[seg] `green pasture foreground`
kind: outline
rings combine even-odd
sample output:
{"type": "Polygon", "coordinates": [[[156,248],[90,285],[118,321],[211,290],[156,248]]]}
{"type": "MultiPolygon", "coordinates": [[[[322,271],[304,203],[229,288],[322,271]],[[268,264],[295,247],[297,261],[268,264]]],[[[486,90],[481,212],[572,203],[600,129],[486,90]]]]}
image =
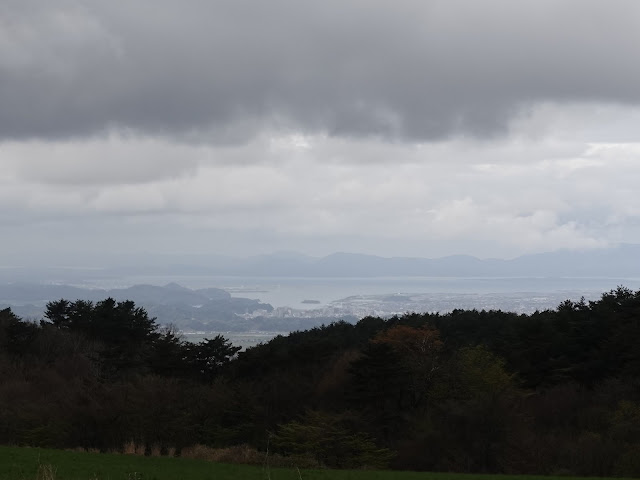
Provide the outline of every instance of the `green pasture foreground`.
{"type": "Polygon", "coordinates": [[[73,452],[34,448],[12,447],[0,447],[0,480],[249,480],[253,479],[290,480],[376,480],[483,480],[495,478],[502,480],[550,480],[556,479],[569,480],[579,477],[556,477],[489,475],[467,475],[463,474],[374,471],[360,470],[356,471],[342,470],[297,470],[293,468],[272,468],[214,463],[205,461],[187,459],[160,457],[145,457],[125,455],[73,452]]]}

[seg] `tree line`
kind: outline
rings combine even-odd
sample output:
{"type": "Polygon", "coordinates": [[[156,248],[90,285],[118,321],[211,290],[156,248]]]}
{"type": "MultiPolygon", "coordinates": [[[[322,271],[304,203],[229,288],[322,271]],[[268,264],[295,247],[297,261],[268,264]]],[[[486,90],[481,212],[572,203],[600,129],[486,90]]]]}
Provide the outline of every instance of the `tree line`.
{"type": "Polygon", "coordinates": [[[8,309],[0,311],[0,443],[65,448],[81,447],[112,451],[131,441],[172,451],[198,444],[220,447],[244,444],[296,458],[312,458],[317,464],[338,468],[386,468],[464,472],[640,476],[640,293],[619,286],[595,301],[565,301],[555,309],[523,314],[493,310],[457,310],[447,313],[411,313],[387,319],[367,316],[356,323],[339,322],[279,337],[242,352],[221,335],[196,344],[183,341],[175,329],[162,327],[134,302],[63,300],[49,303],[43,319],[38,323],[21,320],[8,309]]]}

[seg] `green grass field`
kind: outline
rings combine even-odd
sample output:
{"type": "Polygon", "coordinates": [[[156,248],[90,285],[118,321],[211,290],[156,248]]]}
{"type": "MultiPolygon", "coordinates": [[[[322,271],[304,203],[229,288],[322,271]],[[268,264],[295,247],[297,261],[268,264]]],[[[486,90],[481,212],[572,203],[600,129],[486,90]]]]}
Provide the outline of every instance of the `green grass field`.
{"type": "Polygon", "coordinates": [[[471,475],[439,473],[420,473],[410,472],[327,470],[298,470],[294,468],[266,468],[250,466],[223,464],[197,460],[161,457],[146,457],[127,455],[73,452],[33,448],[9,447],[0,447],[0,480],[254,480],[323,480],[327,479],[346,480],[480,480],[495,478],[504,479],[533,480],[538,479],[551,480],[555,478],[566,480],[578,477],[545,477],[523,476],[471,475]]]}

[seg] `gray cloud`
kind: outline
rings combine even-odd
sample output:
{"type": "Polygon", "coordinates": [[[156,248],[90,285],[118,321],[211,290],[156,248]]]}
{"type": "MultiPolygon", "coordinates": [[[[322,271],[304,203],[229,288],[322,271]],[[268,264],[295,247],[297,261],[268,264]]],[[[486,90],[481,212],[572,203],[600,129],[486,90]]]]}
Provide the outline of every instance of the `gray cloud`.
{"type": "Polygon", "coordinates": [[[96,138],[82,142],[6,142],[0,148],[0,168],[22,182],[47,185],[84,186],[115,184],[139,184],[196,174],[199,163],[206,161],[209,154],[206,150],[189,148],[181,144],[170,143],[154,138],[129,139],[118,136],[96,138]]]}
{"type": "Polygon", "coordinates": [[[320,254],[349,250],[388,255],[434,256],[457,253],[502,257],[561,248],[585,248],[640,239],[640,201],[636,191],[640,172],[640,65],[636,60],[640,34],[640,3],[634,0],[465,1],[461,0],[327,0],[322,2],[221,0],[103,2],[96,0],[0,0],[0,217],[7,265],[20,255],[24,260],[89,257],[121,252],[218,252],[242,254],[288,249],[320,254]]]}
{"type": "Polygon", "coordinates": [[[432,141],[458,134],[485,137],[507,132],[511,120],[541,102],[640,103],[640,63],[636,61],[640,34],[640,4],[632,0],[594,1],[583,0],[519,2],[504,0],[469,2],[458,0],[343,1],[305,2],[278,0],[267,2],[190,0],[183,2],[141,0],[134,2],[61,2],[3,0],[0,28],[0,139],[75,138],[120,128],[146,135],[168,135],[201,141],[240,142],[267,128],[287,128],[346,137],[376,135],[432,141]]]}
{"type": "MultiPolygon", "coordinates": [[[[21,162],[9,162],[0,154],[0,212],[7,255],[52,252],[52,248],[101,253],[147,250],[151,252],[225,252],[239,255],[287,248],[317,254],[348,250],[390,255],[435,256],[462,252],[482,256],[506,256],[564,248],[589,248],[619,241],[637,242],[640,200],[637,194],[637,180],[640,173],[640,144],[563,144],[554,139],[505,140],[483,143],[457,140],[418,146],[369,138],[349,141],[324,135],[275,139],[271,147],[260,141],[229,147],[185,145],[155,147],[142,140],[118,143],[113,158],[134,159],[136,177],[115,176],[99,181],[81,181],[92,168],[76,172],[82,161],[64,162],[58,158],[49,169],[43,159],[43,147],[33,143],[22,144],[21,162]],[[389,161],[347,162],[343,158],[379,151],[389,161]],[[167,167],[183,162],[197,164],[194,173],[176,173],[167,167]],[[155,154],[165,148],[174,161],[161,162],[154,171],[155,154]],[[229,163],[206,160],[230,153],[238,162],[229,163]],[[265,163],[242,160],[267,154],[265,163]],[[525,161],[512,162],[524,152],[528,155],[525,161]]],[[[71,159],[86,159],[87,152],[104,150],[103,142],[67,146],[64,152],[71,159]]],[[[89,164],[96,170],[93,179],[101,178],[109,169],[109,155],[89,164]]],[[[126,161],[121,161],[119,170],[126,171],[126,161]]]]}

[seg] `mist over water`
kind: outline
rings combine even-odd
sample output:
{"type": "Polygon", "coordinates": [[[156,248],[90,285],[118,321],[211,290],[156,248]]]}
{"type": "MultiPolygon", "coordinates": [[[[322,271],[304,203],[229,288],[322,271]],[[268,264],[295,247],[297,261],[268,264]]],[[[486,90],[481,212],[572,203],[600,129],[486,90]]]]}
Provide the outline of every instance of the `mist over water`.
{"type": "MultiPolygon", "coordinates": [[[[605,292],[622,285],[632,289],[640,289],[640,278],[485,278],[417,277],[331,278],[176,276],[136,276],[110,280],[96,285],[104,288],[123,287],[139,284],[165,285],[174,282],[192,289],[214,287],[226,290],[233,296],[257,299],[276,308],[276,315],[291,316],[324,316],[338,320],[349,317],[361,318],[368,315],[387,317],[408,312],[446,312],[455,309],[497,309],[522,313],[531,313],[537,310],[553,309],[565,300],[596,300],[605,292]]],[[[257,332],[237,332],[216,331],[212,332],[191,332],[183,337],[194,343],[221,333],[235,345],[247,348],[266,342],[277,335],[286,335],[289,331],[257,332]]]]}
{"type": "MultiPolygon", "coordinates": [[[[274,311],[236,311],[240,316],[263,316],[265,321],[243,323],[243,328],[228,322],[217,323],[215,311],[197,315],[198,305],[185,306],[193,309],[194,315],[205,323],[201,327],[190,327],[188,321],[181,326],[186,340],[196,342],[222,334],[236,345],[248,348],[269,340],[277,335],[341,320],[353,322],[366,316],[390,317],[410,312],[427,313],[445,313],[455,309],[500,310],[527,314],[548,309],[554,309],[564,300],[597,300],[604,293],[621,286],[635,290],[640,289],[640,278],[575,277],[322,277],[171,275],[104,275],[99,272],[87,271],[72,279],[57,281],[50,277],[46,284],[70,284],[78,287],[105,290],[104,295],[109,295],[108,290],[143,285],[165,286],[172,283],[194,290],[214,287],[225,290],[233,297],[258,300],[274,307],[274,311]]],[[[139,305],[152,310],[161,324],[179,324],[190,317],[159,305],[149,304],[136,300],[139,305]]],[[[5,299],[19,313],[28,318],[38,319],[47,299],[33,302],[34,308],[21,307],[22,303],[5,299]]]]}
{"type": "Polygon", "coordinates": [[[622,285],[632,289],[640,289],[640,278],[568,277],[561,278],[531,277],[499,278],[421,277],[330,278],[286,277],[187,276],[186,276],[132,276],[92,281],[89,286],[104,288],[126,287],[138,284],[165,285],[173,282],[192,289],[215,287],[228,291],[232,296],[258,299],[275,307],[289,307],[302,310],[314,310],[348,298],[396,295],[409,295],[448,294],[452,302],[457,298],[468,301],[470,295],[481,297],[489,295],[494,299],[505,298],[503,310],[508,306],[508,299],[519,298],[525,300],[531,297],[542,298],[547,297],[550,301],[541,308],[556,308],[557,302],[566,299],[579,300],[583,295],[587,300],[598,298],[602,293],[622,285]]]}

